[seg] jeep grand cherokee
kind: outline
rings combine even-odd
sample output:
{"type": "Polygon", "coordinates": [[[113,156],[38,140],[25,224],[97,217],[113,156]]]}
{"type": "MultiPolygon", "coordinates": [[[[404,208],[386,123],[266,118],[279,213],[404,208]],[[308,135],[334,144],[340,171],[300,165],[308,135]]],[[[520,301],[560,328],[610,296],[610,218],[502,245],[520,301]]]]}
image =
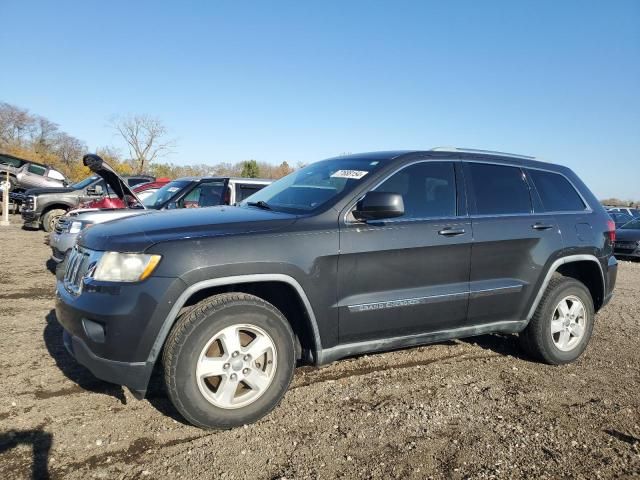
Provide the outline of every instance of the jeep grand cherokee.
{"type": "Polygon", "coordinates": [[[597,312],[611,299],[618,265],[611,252],[616,233],[613,223],[592,193],[570,169],[522,156],[465,149],[436,149],[427,151],[378,152],[339,157],[315,163],[293,173],[247,198],[239,207],[215,207],[205,210],[183,210],[123,219],[84,230],[57,285],[57,317],[64,328],[65,344],[74,357],[101,379],[127,386],[140,398],[145,394],[154,366],[160,364],[168,395],[179,412],[192,424],[205,428],[229,428],[258,420],[276,406],[287,390],[297,363],[308,362],[323,365],[343,357],[489,333],[517,333],[529,354],[549,364],[563,364],[577,359],[587,347],[597,312]]]}

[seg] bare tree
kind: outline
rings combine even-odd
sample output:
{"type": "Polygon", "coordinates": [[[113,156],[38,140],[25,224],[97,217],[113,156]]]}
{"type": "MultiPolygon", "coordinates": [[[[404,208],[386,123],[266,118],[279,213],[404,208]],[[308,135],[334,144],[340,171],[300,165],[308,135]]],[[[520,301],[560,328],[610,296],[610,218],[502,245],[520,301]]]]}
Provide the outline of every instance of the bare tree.
{"type": "Polygon", "coordinates": [[[59,158],[61,162],[68,166],[79,163],[83,155],[87,149],[86,145],[81,141],[74,137],[64,132],[62,132],[57,135],[55,152],[59,158]]]}
{"type": "Polygon", "coordinates": [[[33,116],[29,114],[28,110],[6,103],[0,101],[0,144],[18,145],[25,141],[25,137],[28,131],[33,127],[35,120],[33,116]]]}
{"type": "Polygon", "coordinates": [[[168,138],[168,130],[160,119],[145,115],[132,115],[127,117],[115,118],[111,121],[112,127],[116,130],[127,144],[131,158],[135,163],[137,173],[142,173],[149,164],[155,160],[169,153],[175,145],[175,141],[168,138]]]}
{"type": "Polygon", "coordinates": [[[31,132],[31,142],[36,153],[41,154],[48,153],[52,151],[59,132],[57,124],[44,117],[38,116],[35,119],[31,132]]]}

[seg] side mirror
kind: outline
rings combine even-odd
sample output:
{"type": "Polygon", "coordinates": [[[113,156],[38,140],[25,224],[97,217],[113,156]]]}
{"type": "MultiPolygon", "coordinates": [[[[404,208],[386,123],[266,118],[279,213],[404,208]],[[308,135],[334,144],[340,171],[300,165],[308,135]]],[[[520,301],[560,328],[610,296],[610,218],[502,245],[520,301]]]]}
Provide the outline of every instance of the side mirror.
{"type": "Polygon", "coordinates": [[[357,204],[353,214],[356,219],[361,221],[385,219],[398,217],[404,215],[404,204],[402,195],[395,193],[370,191],[357,204]]]}

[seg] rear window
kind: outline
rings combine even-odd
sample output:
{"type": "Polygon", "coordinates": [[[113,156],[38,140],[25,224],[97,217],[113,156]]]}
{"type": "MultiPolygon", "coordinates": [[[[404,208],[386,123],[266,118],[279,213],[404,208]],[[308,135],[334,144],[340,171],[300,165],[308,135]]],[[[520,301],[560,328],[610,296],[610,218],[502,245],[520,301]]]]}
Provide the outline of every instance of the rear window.
{"type": "Polygon", "coordinates": [[[536,170],[530,170],[529,173],[541,198],[544,207],[546,211],[558,212],[569,211],[580,211],[585,210],[586,206],[578,193],[568,180],[564,176],[555,173],[536,170]]]}
{"type": "Polygon", "coordinates": [[[529,188],[525,180],[522,170],[516,167],[477,163],[468,163],[469,181],[470,187],[474,194],[476,203],[476,213],[480,215],[527,214],[532,212],[529,188]]]}

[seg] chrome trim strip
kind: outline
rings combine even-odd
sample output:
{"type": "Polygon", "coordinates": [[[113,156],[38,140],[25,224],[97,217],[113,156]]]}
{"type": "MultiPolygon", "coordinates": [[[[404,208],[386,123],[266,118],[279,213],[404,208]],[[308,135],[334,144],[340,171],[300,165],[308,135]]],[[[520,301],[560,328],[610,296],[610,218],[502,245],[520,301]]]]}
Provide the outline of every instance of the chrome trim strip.
{"type": "Polygon", "coordinates": [[[346,306],[350,312],[354,313],[392,308],[420,305],[435,303],[461,297],[478,298],[498,294],[503,294],[519,292],[523,290],[523,284],[512,285],[469,291],[471,292],[460,292],[452,293],[393,300],[350,305],[346,306]]]}
{"type": "Polygon", "coordinates": [[[284,274],[251,274],[237,276],[223,277],[202,281],[189,286],[179,297],[173,306],[165,319],[148,356],[147,362],[155,362],[170,331],[180,311],[189,298],[195,293],[206,288],[255,282],[260,282],[277,281],[286,283],[293,287],[297,292],[302,300],[310,320],[314,338],[316,353],[322,350],[321,338],[319,332],[315,315],[313,309],[309,300],[300,284],[294,278],[284,274]]]}
{"type": "Polygon", "coordinates": [[[383,309],[401,307],[418,305],[434,303],[445,300],[460,297],[466,297],[470,294],[467,292],[460,292],[458,293],[454,293],[437,295],[394,300],[351,305],[347,306],[349,311],[355,313],[366,311],[379,310],[383,309]]]}
{"type": "Polygon", "coordinates": [[[485,297],[497,294],[501,294],[516,293],[522,291],[523,287],[522,283],[517,285],[511,285],[492,288],[476,290],[470,292],[470,299],[485,297]]]}
{"type": "Polygon", "coordinates": [[[526,318],[527,321],[532,318],[553,275],[562,264],[571,263],[579,261],[592,261],[597,264],[600,270],[602,278],[603,292],[602,291],[603,299],[606,297],[606,285],[604,272],[602,266],[598,260],[594,255],[584,254],[577,255],[571,255],[559,258],[554,262],[548,270],[542,285],[540,287],[532,305],[526,318]]]}

